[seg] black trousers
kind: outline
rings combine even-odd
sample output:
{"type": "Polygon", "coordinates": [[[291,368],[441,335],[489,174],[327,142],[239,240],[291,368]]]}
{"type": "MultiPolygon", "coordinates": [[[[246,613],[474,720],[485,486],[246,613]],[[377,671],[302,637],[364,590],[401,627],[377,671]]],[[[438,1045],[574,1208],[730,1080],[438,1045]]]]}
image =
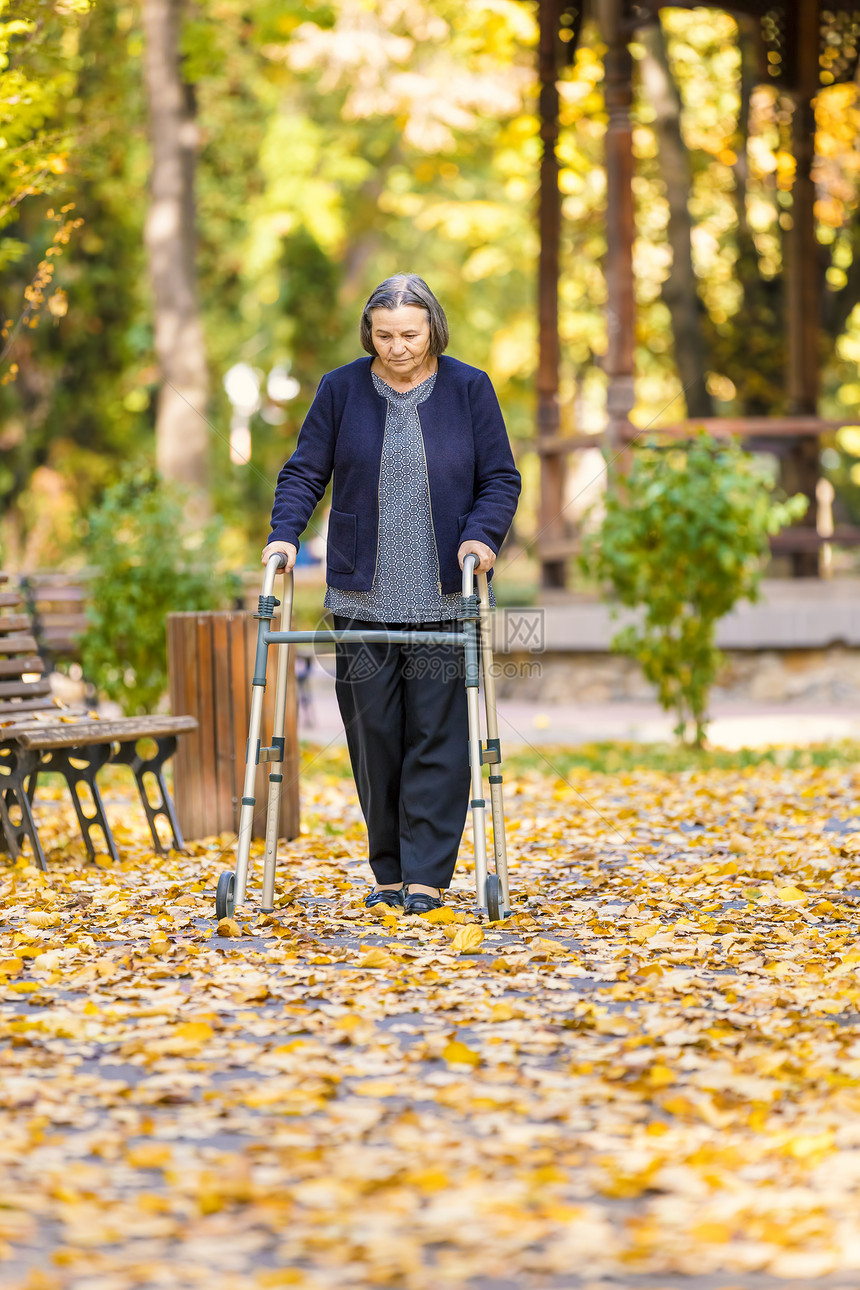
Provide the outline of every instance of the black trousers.
{"type": "MultiPolygon", "coordinates": [[[[361,808],[367,825],[370,863],[377,883],[417,883],[445,889],[451,884],[470,797],[467,707],[462,646],[343,643],[337,646],[336,690],[361,808]]],[[[335,629],[459,630],[459,623],[448,621],[417,624],[377,623],[334,616],[335,629]]]]}

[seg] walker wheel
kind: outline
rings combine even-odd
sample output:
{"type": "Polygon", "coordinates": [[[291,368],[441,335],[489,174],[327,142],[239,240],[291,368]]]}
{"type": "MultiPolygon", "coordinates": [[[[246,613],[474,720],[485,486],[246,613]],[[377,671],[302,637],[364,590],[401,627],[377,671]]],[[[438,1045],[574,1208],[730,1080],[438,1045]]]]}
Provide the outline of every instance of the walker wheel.
{"type": "Polygon", "coordinates": [[[220,876],[217,887],[216,896],[216,916],[219,921],[223,918],[232,917],[235,909],[235,871],[224,871],[220,876]]]}
{"type": "Polygon", "coordinates": [[[503,900],[503,894],[500,879],[494,872],[487,875],[486,888],[486,896],[489,921],[498,921],[502,918],[503,900]]]}

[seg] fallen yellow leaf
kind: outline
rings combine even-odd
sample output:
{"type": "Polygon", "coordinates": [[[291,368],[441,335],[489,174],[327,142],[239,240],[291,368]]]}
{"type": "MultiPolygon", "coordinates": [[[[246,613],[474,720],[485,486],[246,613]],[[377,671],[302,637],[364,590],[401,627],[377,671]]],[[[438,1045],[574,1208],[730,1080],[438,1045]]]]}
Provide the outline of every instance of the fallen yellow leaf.
{"type": "Polygon", "coordinates": [[[171,1164],[172,1160],[172,1150],[167,1144],[152,1142],[133,1146],[128,1149],[125,1156],[126,1162],[134,1168],[147,1169],[162,1169],[171,1164]]]}
{"type": "Polygon", "coordinates": [[[254,1278],[255,1285],[259,1286],[261,1290],[281,1290],[282,1287],[303,1286],[307,1285],[307,1279],[305,1274],[302,1270],[294,1268],[283,1268],[281,1269],[264,1269],[257,1272],[254,1278]]]}
{"type": "Polygon", "coordinates": [[[221,936],[232,938],[242,937],[242,930],[238,922],[233,918],[223,918],[219,920],[217,927],[217,934],[221,936]]]}
{"type": "Polygon", "coordinates": [[[448,1043],[442,1053],[443,1059],[450,1065],[465,1065],[473,1068],[481,1063],[481,1058],[479,1054],[461,1042],[456,1040],[448,1043]]]}
{"type": "MultiPolygon", "coordinates": [[[[265,981],[240,988],[236,993],[235,997],[238,1002],[263,1002],[270,997],[270,993],[267,983],[265,981]]],[[[311,962],[318,962],[324,956],[318,956],[309,960],[311,962]]],[[[327,957],[325,961],[331,961],[327,957]]]]}
{"type": "Polygon", "coordinates": [[[446,905],[441,907],[427,911],[422,917],[425,922],[436,924],[449,924],[462,921],[464,917],[460,911],[455,911],[446,905]]]}
{"type": "Polygon", "coordinates": [[[172,1034],[178,1037],[197,1042],[203,1042],[212,1038],[215,1032],[208,1023],[197,1021],[189,1021],[176,1026],[172,1034]]]}
{"type": "Polygon", "coordinates": [[[364,968],[388,968],[394,966],[396,961],[393,957],[381,948],[375,947],[367,952],[358,962],[358,966],[364,968]]]}
{"type": "Polygon", "coordinates": [[[28,913],[27,920],[32,926],[42,929],[54,928],[62,925],[62,917],[58,914],[53,914],[47,911],[34,910],[28,913]]]}
{"type": "Polygon", "coordinates": [[[781,900],[790,902],[801,901],[806,899],[805,893],[795,886],[790,885],[779,888],[777,893],[781,900]]]}
{"type": "Polygon", "coordinates": [[[455,952],[464,953],[473,953],[480,949],[484,939],[483,929],[477,924],[467,924],[457,929],[451,943],[451,947],[455,952]]]}
{"type": "Polygon", "coordinates": [[[565,957],[569,955],[570,951],[566,945],[556,940],[542,938],[538,938],[533,947],[540,952],[551,957],[565,957]]]}

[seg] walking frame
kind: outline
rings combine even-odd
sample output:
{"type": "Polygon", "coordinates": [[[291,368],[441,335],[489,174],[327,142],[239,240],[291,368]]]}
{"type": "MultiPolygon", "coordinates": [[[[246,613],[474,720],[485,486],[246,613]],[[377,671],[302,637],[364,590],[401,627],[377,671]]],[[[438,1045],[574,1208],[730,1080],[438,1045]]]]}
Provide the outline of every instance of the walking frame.
{"type": "MultiPolygon", "coordinates": [[[[458,632],[360,629],[317,631],[271,630],[271,622],[280,603],[273,594],[275,579],[287,561],[283,553],[275,553],[267,562],[257,613],[258,630],[243,792],[241,803],[236,869],[221,872],[216,893],[216,917],[228,917],[245,902],[254,816],[256,808],[255,785],[257,764],[272,763],[268,781],[264,870],[261,909],[263,913],[273,913],[280,803],[283,780],[287,686],[291,646],[298,644],[364,643],[462,645],[465,652],[465,679],[468,713],[470,776],[477,908],[494,922],[511,914],[504,826],[502,760],[497,720],[487,575],[479,571],[475,593],[476,554],[467,554],[463,562],[461,628],[458,632]],[[272,742],[265,746],[260,741],[269,646],[276,647],[278,659],[272,742]],[[488,765],[494,866],[488,870],[485,802],[482,766],[488,765]],[[482,671],[487,737],[482,742],[478,692],[482,671]]],[[[293,574],[284,572],[282,624],[292,625],[293,574]]]]}

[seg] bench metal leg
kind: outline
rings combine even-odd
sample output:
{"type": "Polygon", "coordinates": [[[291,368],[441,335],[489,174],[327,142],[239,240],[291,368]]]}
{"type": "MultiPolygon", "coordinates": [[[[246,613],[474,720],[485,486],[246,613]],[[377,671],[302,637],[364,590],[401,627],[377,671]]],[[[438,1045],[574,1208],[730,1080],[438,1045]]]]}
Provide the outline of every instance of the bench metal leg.
{"type": "Polygon", "coordinates": [[[0,845],[16,860],[21,853],[24,841],[29,840],[35,858],[41,871],[47,871],[47,866],[32,810],[32,803],[40,761],[38,753],[9,747],[0,750],[0,845]],[[12,821],[11,813],[16,807],[21,819],[16,823],[12,821]]]}
{"type": "Polygon", "coordinates": [[[157,753],[149,758],[142,757],[138,751],[138,740],[120,743],[119,749],[111,758],[112,763],[128,764],[133,771],[141,800],[149,826],[155,850],[160,854],[164,854],[165,850],[157,831],[156,821],[159,816],[166,818],[171,830],[174,849],[184,851],[184,842],[163,775],[163,765],[176,751],[177,739],[174,735],[156,738],[157,753]],[[154,776],[160,795],[160,801],[150,801],[145,778],[148,773],[154,776]]]}
{"type": "Polygon", "coordinates": [[[96,777],[99,770],[110,760],[111,750],[109,743],[66,749],[56,749],[43,752],[39,764],[40,770],[58,772],[64,776],[68,785],[88,855],[91,860],[95,858],[95,848],[91,834],[94,827],[100,829],[109,853],[114,862],[119,863],[119,856],[105,812],[96,777]],[[93,805],[93,813],[87,813],[77,791],[77,786],[82,782],[89,788],[93,805]],[[84,764],[74,766],[73,761],[84,764]]]}

